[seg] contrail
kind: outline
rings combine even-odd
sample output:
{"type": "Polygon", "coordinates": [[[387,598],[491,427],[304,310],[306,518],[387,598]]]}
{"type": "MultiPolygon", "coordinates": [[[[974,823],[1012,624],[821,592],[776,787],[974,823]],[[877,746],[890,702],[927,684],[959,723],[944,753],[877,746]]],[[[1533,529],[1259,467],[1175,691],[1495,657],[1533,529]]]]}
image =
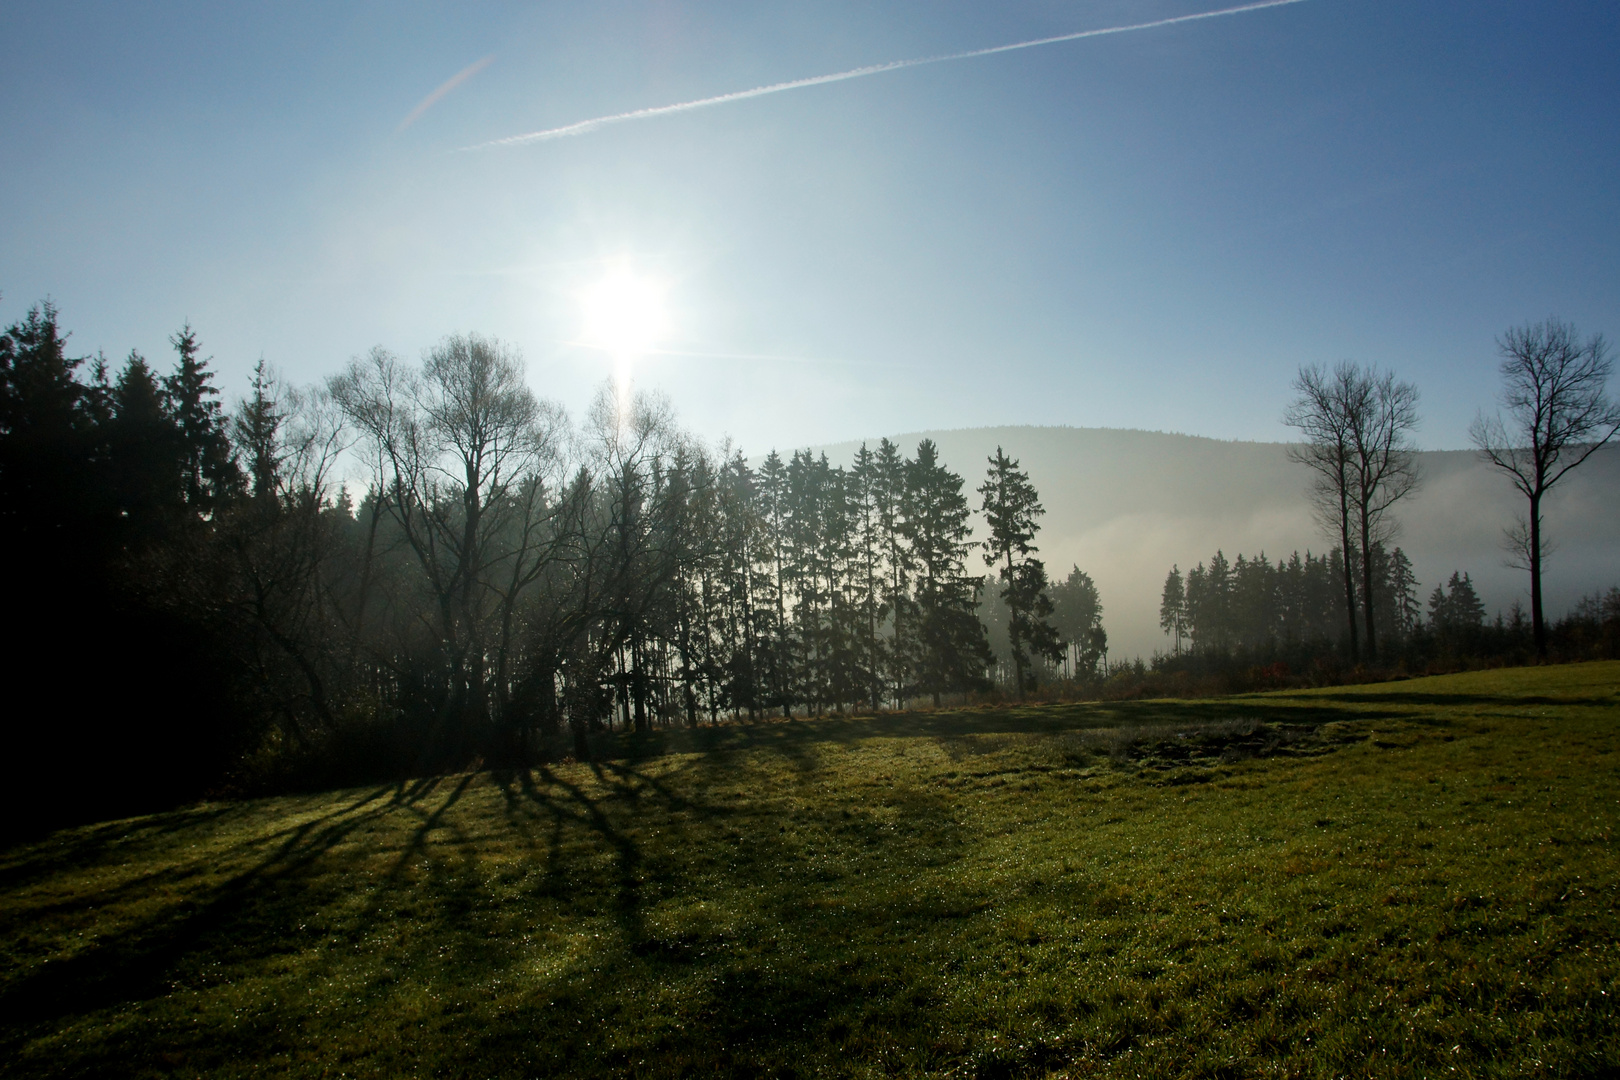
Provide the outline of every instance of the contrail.
{"type": "MultiPolygon", "coordinates": [[[[858,78],[901,69],[968,59],[1087,38],[1138,31],[1299,3],[1306,0],[1258,0],[1243,5],[1205,12],[1165,18],[1142,23],[1089,30],[937,56],[908,59],[861,67],[841,72],[783,82],[681,103],[640,109],[586,120],[555,128],[508,137],[462,148],[472,150],[511,146],[586,134],[604,126],[700,109],[791,90],[858,78]]],[[[424,108],[437,98],[437,94],[420,108],[424,108]]],[[[459,77],[439,92],[446,92],[459,77]]]]}
{"type": "Polygon", "coordinates": [[[490,54],[465,68],[446,81],[421,101],[404,119],[396,129],[396,134],[408,128],[431,107],[461,84],[480,72],[494,61],[496,55],[490,54]]]}

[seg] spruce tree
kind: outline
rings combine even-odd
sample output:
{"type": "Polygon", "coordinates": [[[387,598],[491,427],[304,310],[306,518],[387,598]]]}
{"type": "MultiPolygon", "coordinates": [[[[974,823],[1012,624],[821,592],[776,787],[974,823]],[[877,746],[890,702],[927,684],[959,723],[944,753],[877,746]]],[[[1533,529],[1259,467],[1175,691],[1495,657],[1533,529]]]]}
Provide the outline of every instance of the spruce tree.
{"type": "Polygon", "coordinates": [[[231,425],[236,443],[246,451],[251,494],[256,503],[265,504],[272,502],[277,492],[281,462],[279,433],[285,418],[282,404],[278,399],[276,379],[262,356],[255,367],[248,397],[243,400],[231,425]]]}
{"type": "Polygon", "coordinates": [[[1026,473],[998,446],[996,454],[988,459],[990,465],[985,482],[978,488],[989,530],[984,559],[988,566],[997,567],[1003,587],[1001,595],[1009,607],[1009,638],[1018,693],[1021,698],[1030,685],[1032,656],[1045,656],[1055,660],[1061,656],[1062,642],[1048,620],[1053,607],[1047,594],[1044,565],[1032,555],[1038,549],[1032,542],[1039,528],[1037,520],[1045,511],[1026,473]]]}
{"type": "Polygon", "coordinates": [[[1437,586],[1429,598],[1430,624],[1440,637],[1455,641],[1477,632],[1483,623],[1485,612],[1468,574],[1454,571],[1445,587],[1437,586]]]}
{"type": "Polygon", "coordinates": [[[109,392],[111,416],[107,426],[111,465],[119,508],[134,532],[151,534],[183,506],[181,437],[158,380],[142,356],[133,350],[109,392]]]}
{"type": "Polygon", "coordinates": [[[1172,655],[1179,656],[1186,624],[1186,597],[1183,577],[1178,567],[1174,564],[1164,583],[1161,596],[1160,627],[1172,640],[1172,655]]]}
{"type": "Polygon", "coordinates": [[[930,440],[923,440],[907,470],[907,533],[916,576],[915,604],[917,616],[917,686],[939,705],[943,691],[960,692],[982,686],[989,656],[982,628],[974,611],[978,579],[966,575],[965,563],[970,546],[970,506],[962,491],[963,479],[939,462],[937,446],[930,440]]]}
{"type": "Polygon", "coordinates": [[[886,665],[880,628],[883,613],[885,577],[883,571],[884,537],[880,502],[881,480],[877,455],[864,442],[857,453],[849,474],[850,488],[853,605],[858,623],[859,657],[858,664],[864,688],[864,698],[874,712],[879,708],[883,694],[883,672],[886,665]]]}
{"type": "Polygon", "coordinates": [[[200,343],[188,323],[170,339],[178,357],[174,372],[163,380],[168,407],[180,434],[182,479],[185,504],[196,512],[205,513],[221,500],[234,493],[239,477],[226,432],[225,419],[209,367],[210,359],[200,358],[200,343]]]}
{"type": "Polygon", "coordinates": [[[1096,585],[1089,575],[1074,565],[1067,579],[1052,586],[1050,594],[1054,607],[1053,623],[1065,643],[1065,655],[1073,659],[1072,675],[1093,672],[1101,657],[1095,632],[1101,628],[1102,606],[1096,585]]]}
{"type": "Polygon", "coordinates": [[[915,562],[913,549],[909,538],[911,505],[908,489],[909,463],[894,443],[885,438],[881,440],[874,460],[874,493],[883,577],[880,619],[887,622],[889,632],[886,654],[885,683],[896,707],[901,706],[911,691],[915,654],[914,640],[915,608],[911,593],[915,562]]]}
{"type": "Polygon", "coordinates": [[[767,627],[764,656],[769,705],[780,709],[783,717],[790,717],[794,699],[792,672],[793,653],[788,615],[788,597],[793,575],[788,563],[787,536],[790,498],[787,466],[773,449],[759,471],[759,495],[765,535],[764,550],[768,571],[763,579],[765,620],[767,627]]]}

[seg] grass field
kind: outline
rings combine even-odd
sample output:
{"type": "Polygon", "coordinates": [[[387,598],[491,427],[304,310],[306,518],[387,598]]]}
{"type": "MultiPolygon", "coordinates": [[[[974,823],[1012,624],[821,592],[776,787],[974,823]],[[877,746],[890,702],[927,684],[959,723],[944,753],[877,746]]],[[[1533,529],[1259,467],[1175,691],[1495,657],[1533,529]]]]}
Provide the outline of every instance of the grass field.
{"type": "Polygon", "coordinates": [[[598,763],[551,766],[522,775],[468,774],[376,789],[218,805],[70,830],[0,853],[0,1071],[9,1076],[712,1076],[1614,1076],[1620,1073],[1620,662],[1215,699],[952,712],[748,725],[601,743],[598,763]]]}

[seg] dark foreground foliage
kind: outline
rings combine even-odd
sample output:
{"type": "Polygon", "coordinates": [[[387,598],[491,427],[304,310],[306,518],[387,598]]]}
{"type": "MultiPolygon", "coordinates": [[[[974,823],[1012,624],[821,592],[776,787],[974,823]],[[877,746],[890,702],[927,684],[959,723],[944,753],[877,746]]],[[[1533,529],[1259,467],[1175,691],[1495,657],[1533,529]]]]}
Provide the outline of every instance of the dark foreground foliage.
{"type": "Polygon", "coordinates": [[[597,736],[594,762],[444,777],[325,795],[218,804],[64,831],[0,855],[0,1058],[11,1076],[1249,1076],[1612,1076],[1620,1066],[1620,865],[1614,840],[1620,825],[1620,665],[1600,662],[1208,700],[968,710],[597,736]]]}

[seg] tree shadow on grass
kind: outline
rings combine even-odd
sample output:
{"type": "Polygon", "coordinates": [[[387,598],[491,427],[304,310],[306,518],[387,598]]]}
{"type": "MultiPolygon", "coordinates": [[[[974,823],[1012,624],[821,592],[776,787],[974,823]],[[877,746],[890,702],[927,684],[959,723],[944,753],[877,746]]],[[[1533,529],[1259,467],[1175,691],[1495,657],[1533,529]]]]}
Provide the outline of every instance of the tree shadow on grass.
{"type": "MultiPolygon", "coordinates": [[[[302,939],[296,930],[302,917],[322,899],[309,892],[310,871],[329,853],[364,828],[433,794],[437,779],[371,789],[347,803],[286,827],[255,835],[235,847],[251,861],[214,885],[193,889],[182,899],[161,904],[157,910],[110,929],[100,924],[96,941],[67,958],[40,963],[0,983],[0,1045],[14,1042],[24,1027],[50,1027],[53,1022],[166,994],[175,988],[176,976],[187,957],[222,951],[238,954],[257,949],[271,955],[302,939]]],[[[55,905],[49,910],[84,909],[90,916],[126,900],[162,893],[175,882],[200,876],[198,861],[192,858],[55,905]]],[[[43,855],[51,874],[109,861],[105,836],[75,848],[71,865],[58,852],[43,855]]]]}
{"type": "MultiPolygon", "coordinates": [[[[240,867],[154,911],[142,911],[66,960],[42,963],[0,979],[0,1053],[98,1012],[132,1017],[181,986],[205,985],[208,963],[254,975],[279,954],[297,954],[301,981],[321,986],[358,950],[378,949],[391,970],[368,973],[354,992],[355,1023],[397,1024],[396,1002],[411,985],[428,979],[466,995],[519,964],[514,925],[529,917],[562,929],[605,918],[617,940],[478,1024],[439,1017],[446,1034],[435,1052],[469,1071],[622,1073],[640,1059],[699,1071],[784,1071],[827,1058],[857,1034],[873,1046],[885,1030],[920,1032],[907,972],[928,967],[918,931],[944,918],[972,918],[989,901],[971,884],[863,891],[871,874],[916,875],[948,858],[958,829],[949,805],[926,791],[895,792],[904,801],[887,819],[855,803],[812,807],[814,840],[752,823],[745,838],[732,827],[738,809],[702,794],[737,782],[731,752],[770,750],[795,769],[814,767],[822,748],[880,739],[923,739],[965,745],[994,736],[1064,736],[1112,730],[1204,730],[1224,724],[1319,726],[1334,722],[1410,717],[1397,694],[1158,701],[795,720],[599,739],[590,771],[548,769],[492,774],[496,813],[479,817],[463,805],[478,777],[434,777],[362,791],[331,808],[247,839],[238,846],[240,867]],[[694,896],[696,880],[742,900],[743,932],[671,920],[661,903],[694,896]],[[401,838],[398,854],[377,880],[351,880],[335,853],[376,825],[401,838]],[[678,986],[675,1027],[639,1025],[632,1015],[659,986],[678,986]],[[487,843],[523,852],[538,874],[509,888],[497,881],[509,859],[484,862],[487,843]],[[406,918],[423,922],[379,946],[371,936],[406,918]],[[325,954],[307,961],[314,933],[332,940],[325,954]],[[666,834],[654,845],[637,831],[649,819],[666,834]],[[356,888],[372,890],[363,904],[342,906],[356,888]],[[439,944],[431,960],[413,952],[431,939],[439,944]],[[636,1041],[611,1045],[616,1032],[632,1030],[636,1041]],[[303,929],[313,913],[325,920],[318,932],[303,929]],[[647,769],[649,759],[688,754],[647,769]]],[[[161,1035],[132,1023],[62,1069],[85,1074],[171,1046],[215,1044],[215,1062],[242,1062],[297,1038],[308,1004],[265,1002],[265,1016],[228,1035],[205,1028],[161,1035]]],[[[74,833],[65,844],[21,850],[0,866],[0,891],[11,892],[52,874],[114,861],[120,826],[157,846],[174,833],[235,827],[252,810],[222,807],[74,833]]],[[[194,857],[72,904],[115,904],[198,875],[194,857]]],[[[1457,695],[1419,695],[1421,704],[1457,703],[1457,695]]]]}
{"type": "Polygon", "coordinates": [[[908,792],[902,815],[912,833],[933,838],[928,845],[907,845],[879,818],[850,817],[831,807],[804,839],[756,824],[743,837],[729,827],[736,810],[702,799],[711,764],[698,758],[655,773],[611,761],[596,764],[594,786],[547,769],[510,776],[511,808],[529,802],[528,814],[592,832],[612,851],[611,893],[600,907],[576,894],[576,914],[609,916],[619,935],[616,942],[480,1030],[447,1070],[502,1075],[562,1074],[795,1075],[850,1062],[845,1045],[853,1038],[867,1051],[884,1042],[887,1062],[933,1024],[917,1015],[928,1003],[913,974],[932,960],[920,939],[942,919],[972,917],[989,905],[975,884],[870,891],[853,866],[860,857],[879,857],[887,873],[925,870],[959,830],[948,801],[928,792],[908,792]],[[682,918],[660,903],[671,898],[691,917],[691,904],[718,886],[732,899],[721,922],[682,918]],[[816,854],[837,847],[851,870],[828,884],[816,869],[816,854]],[[629,831],[653,809],[664,839],[654,848],[629,831]],[[714,855],[692,862],[670,861],[669,853],[714,855]],[[876,839],[888,846],[880,857],[869,853],[876,839]]]}

